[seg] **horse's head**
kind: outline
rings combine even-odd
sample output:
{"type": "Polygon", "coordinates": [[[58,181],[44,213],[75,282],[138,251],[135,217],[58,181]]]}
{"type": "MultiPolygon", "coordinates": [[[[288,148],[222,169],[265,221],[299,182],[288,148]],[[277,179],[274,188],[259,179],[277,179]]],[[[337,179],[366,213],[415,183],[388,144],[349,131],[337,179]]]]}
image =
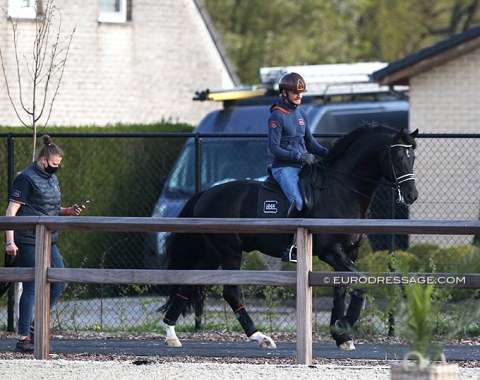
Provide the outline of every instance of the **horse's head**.
{"type": "Polygon", "coordinates": [[[406,129],[399,131],[386,125],[375,122],[366,122],[360,126],[335,142],[322,162],[316,164],[312,184],[320,192],[325,184],[321,180],[334,178],[334,183],[340,184],[347,192],[351,192],[359,196],[359,199],[370,202],[376,189],[383,179],[387,181],[398,193],[399,202],[410,205],[414,203],[418,196],[413,172],[414,160],[415,138],[418,134],[418,130],[411,133],[406,129]]]}
{"type": "Polygon", "coordinates": [[[389,148],[389,153],[385,161],[382,176],[392,183],[393,187],[398,191],[398,201],[409,205],[413,204],[418,197],[418,193],[415,182],[415,176],[413,172],[415,157],[414,151],[416,147],[415,138],[418,134],[418,129],[411,133],[407,129],[403,129],[394,135],[389,148]]]}

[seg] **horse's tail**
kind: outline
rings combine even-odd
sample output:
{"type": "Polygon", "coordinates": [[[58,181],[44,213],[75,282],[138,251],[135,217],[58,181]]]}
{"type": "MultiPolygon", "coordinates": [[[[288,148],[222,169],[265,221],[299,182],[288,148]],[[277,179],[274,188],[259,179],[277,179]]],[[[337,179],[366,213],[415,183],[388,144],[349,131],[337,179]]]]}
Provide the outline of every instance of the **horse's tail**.
{"type": "MultiPolygon", "coordinates": [[[[203,251],[205,248],[203,239],[200,233],[172,233],[166,237],[165,248],[166,262],[165,269],[170,270],[187,270],[195,268],[199,258],[203,256],[203,251]]],[[[204,286],[195,286],[195,290],[188,300],[183,315],[190,311],[194,307],[203,304],[206,292],[204,286]]],[[[196,203],[203,193],[203,191],[194,195],[190,198],[182,209],[178,217],[193,217],[193,211],[196,203]]],[[[168,310],[180,285],[172,285],[169,290],[169,295],[166,303],[157,310],[165,313],[168,310]]]]}
{"type": "MultiPolygon", "coordinates": [[[[172,233],[167,236],[165,243],[166,264],[164,268],[173,270],[192,269],[197,262],[198,254],[194,255],[191,254],[192,250],[198,251],[203,248],[202,238],[200,234],[188,233],[172,233]]],[[[181,218],[190,218],[194,216],[193,212],[196,203],[203,193],[197,193],[190,198],[184,206],[178,216],[181,218]]]]}

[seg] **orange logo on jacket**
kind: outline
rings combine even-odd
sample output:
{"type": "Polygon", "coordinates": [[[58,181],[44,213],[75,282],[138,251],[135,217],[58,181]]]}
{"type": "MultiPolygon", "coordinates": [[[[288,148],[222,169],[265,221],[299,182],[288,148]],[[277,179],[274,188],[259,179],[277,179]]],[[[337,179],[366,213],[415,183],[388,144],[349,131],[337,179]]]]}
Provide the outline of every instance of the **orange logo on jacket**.
{"type": "Polygon", "coordinates": [[[273,128],[277,128],[277,125],[275,121],[271,121],[270,123],[270,127],[273,128]]]}

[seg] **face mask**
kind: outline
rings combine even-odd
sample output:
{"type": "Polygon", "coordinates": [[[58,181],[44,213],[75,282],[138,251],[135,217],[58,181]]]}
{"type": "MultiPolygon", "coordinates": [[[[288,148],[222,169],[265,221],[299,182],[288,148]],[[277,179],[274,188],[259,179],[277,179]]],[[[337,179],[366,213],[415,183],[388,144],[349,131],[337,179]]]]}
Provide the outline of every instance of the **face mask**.
{"type": "Polygon", "coordinates": [[[53,174],[60,168],[58,167],[54,167],[49,164],[47,160],[47,165],[48,165],[45,169],[45,171],[49,174],[53,174]]]}

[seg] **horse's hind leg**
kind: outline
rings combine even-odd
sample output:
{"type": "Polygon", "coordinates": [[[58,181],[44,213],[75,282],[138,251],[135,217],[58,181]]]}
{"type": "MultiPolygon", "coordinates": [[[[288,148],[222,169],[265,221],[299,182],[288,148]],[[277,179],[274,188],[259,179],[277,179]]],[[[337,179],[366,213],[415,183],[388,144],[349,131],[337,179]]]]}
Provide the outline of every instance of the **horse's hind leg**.
{"type": "MultiPolygon", "coordinates": [[[[223,297],[230,306],[248,338],[259,343],[260,347],[265,347],[276,348],[276,345],[272,339],[258,331],[253,321],[249,315],[242,301],[240,294],[240,286],[236,285],[224,285],[223,290],[223,297]]],[[[223,270],[240,270],[242,257],[242,249],[238,235],[206,234],[205,237],[206,246],[210,248],[217,253],[217,257],[221,258],[220,264],[223,270]]]]}
{"type": "Polygon", "coordinates": [[[195,324],[195,332],[197,332],[201,330],[202,326],[202,319],[204,307],[204,298],[200,298],[195,300],[194,304],[195,324]]]}
{"type": "Polygon", "coordinates": [[[275,342],[269,337],[258,331],[253,321],[247,312],[245,307],[241,301],[240,292],[240,287],[237,285],[224,285],[223,297],[230,306],[248,338],[253,341],[257,341],[262,348],[276,348],[275,342]]]}
{"type": "Polygon", "coordinates": [[[166,334],[165,344],[172,347],[181,347],[182,345],[176,334],[175,330],[175,326],[178,319],[180,315],[184,309],[187,302],[195,290],[195,286],[180,286],[173,297],[172,296],[165,314],[163,321],[166,334]]]}

